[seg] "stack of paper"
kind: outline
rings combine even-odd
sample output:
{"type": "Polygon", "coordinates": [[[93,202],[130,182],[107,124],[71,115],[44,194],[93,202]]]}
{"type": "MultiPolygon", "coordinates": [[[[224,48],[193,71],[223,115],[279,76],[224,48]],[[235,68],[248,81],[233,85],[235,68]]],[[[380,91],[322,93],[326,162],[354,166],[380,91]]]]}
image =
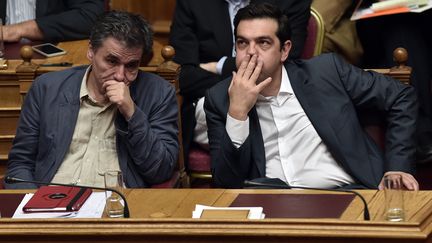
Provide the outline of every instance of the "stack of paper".
{"type": "Polygon", "coordinates": [[[428,0],[386,0],[388,1],[383,1],[377,2],[372,4],[370,8],[375,12],[380,11],[397,8],[400,7],[419,8],[420,7],[428,4],[428,0]]]}
{"type": "Polygon", "coordinates": [[[397,14],[404,13],[420,13],[432,8],[432,0],[390,0],[382,1],[375,3],[371,5],[363,4],[363,0],[359,0],[357,5],[351,17],[351,20],[356,20],[375,17],[387,15],[397,14]]]}
{"type": "Polygon", "coordinates": [[[265,214],[263,214],[263,207],[214,207],[202,205],[197,204],[192,214],[192,218],[220,219],[265,219],[265,214]]]}

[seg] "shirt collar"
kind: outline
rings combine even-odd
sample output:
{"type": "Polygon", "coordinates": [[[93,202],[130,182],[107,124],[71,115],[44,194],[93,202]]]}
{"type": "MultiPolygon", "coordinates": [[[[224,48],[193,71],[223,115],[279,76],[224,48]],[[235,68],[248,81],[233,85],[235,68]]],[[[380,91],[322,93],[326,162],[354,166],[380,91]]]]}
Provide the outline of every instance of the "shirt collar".
{"type": "Polygon", "coordinates": [[[89,92],[86,84],[87,84],[88,75],[89,75],[91,69],[91,65],[89,65],[85,73],[81,83],[80,92],[80,100],[88,96],[89,98],[89,92]]]}
{"type": "Polygon", "coordinates": [[[260,102],[277,102],[278,105],[283,105],[294,93],[286,70],[284,66],[282,69],[281,84],[279,91],[276,97],[274,96],[265,97],[260,94],[259,93],[258,100],[260,102]]]}
{"type": "Polygon", "coordinates": [[[225,1],[232,5],[236,6],[241,4],[243,2],[249,2],[245,0],[227,0],[225,1]]]}

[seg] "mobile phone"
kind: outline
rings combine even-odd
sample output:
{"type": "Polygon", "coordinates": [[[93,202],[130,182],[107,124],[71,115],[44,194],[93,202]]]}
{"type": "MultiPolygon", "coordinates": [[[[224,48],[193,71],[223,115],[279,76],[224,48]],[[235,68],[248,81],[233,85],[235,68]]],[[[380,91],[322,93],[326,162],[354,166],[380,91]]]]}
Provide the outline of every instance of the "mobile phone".
{"type": "Polygon", "coordinates": [[[62,55],[66,54],[66,51],[50,43],[47,43],[43,44],[32,46],[32,49],[37,52],[47,57],[51,57],[55,56],[62,55]]]}

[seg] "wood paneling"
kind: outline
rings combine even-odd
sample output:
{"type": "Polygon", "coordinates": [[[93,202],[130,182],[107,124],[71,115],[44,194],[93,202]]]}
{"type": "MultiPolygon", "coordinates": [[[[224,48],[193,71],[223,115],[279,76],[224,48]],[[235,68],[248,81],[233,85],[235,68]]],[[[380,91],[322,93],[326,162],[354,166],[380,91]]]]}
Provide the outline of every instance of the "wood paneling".
{"type": "Polygon", "coordinates": [[[146,18],[152,26],[155,33],[154,38],[158,41],[163,45],[168,45],[168,40],[171,22],[173,16],[176,0],[115,0],[111,0],[110,4],[110,8],[114,10],[121,10],[140,14],[146,18]]]}
{"type": "Polygon", "coordinates": [[[171,20],[174,12],[175,4],[176,0],[115,0],[111,0],[110,7],[114,10],[121,10],[136,13],[142,14],[151,24],[156,21],[167,20],[171,20]]]}

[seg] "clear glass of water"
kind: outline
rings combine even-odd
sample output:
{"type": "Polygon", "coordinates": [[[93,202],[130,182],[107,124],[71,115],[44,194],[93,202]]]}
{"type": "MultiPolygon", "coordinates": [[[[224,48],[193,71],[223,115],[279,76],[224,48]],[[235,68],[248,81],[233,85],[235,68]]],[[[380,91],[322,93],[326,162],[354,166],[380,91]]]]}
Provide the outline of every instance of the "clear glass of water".
{"type": "Polygon", "coordinates": [[[386,220],[394,222],[405,221],[404,198],[404,188],[401,175],[389,174],[384,177],[385,202],[386,210],[386,220]]]}
{"type": "MultiPolygon", "coordinates": [[[[124,203],[120,196],[117,193],[113,192],[106,191],[106,206],[105,208],[107,216],[111,218],[117,218],[124,217],[124,203]]],[[[122,174],[120,171],[108,171],[104,173],[104,180],[106,188],[115,189],[121,193],[124,186],[122,174]]]]}

